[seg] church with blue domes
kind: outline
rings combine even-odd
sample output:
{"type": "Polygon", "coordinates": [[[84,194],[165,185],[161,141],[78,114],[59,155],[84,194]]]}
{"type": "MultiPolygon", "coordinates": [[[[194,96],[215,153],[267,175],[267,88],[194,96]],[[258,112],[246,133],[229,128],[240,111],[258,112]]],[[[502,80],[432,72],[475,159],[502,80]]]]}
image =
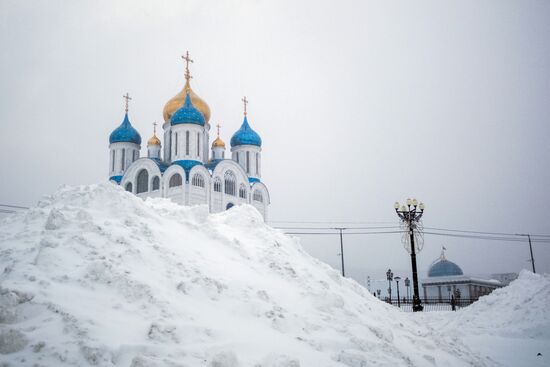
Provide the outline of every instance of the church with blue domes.
{"type": "Polygon", "coordinates": [[[210,146],[209,140],[211,111],[207,103],[195,94],[190,85],[189,63],[193,62],[188,53],[183,58],[186,62],[185,85],[181,91],[166,103],[163,112],[163,145],[156,133],[156,125],[152,136],[147,142],[147,157],[140,157],[142,139],[139,133],[131,124],[128,113],[128,102],[130,97],[126,94],[126,112],[122,122],[111,134],[109,138],[110,157],[109,162],[109,173],[110,181],[121,186],[126,190],[140,197],[163,197],[183,205],[207,205],[211,213],[224,211],[235,205],[244,204],[253,205],[267,220],[268,208],[270,201],[268,189],[261,179],[261,163],[262,141],[258,133],[252,129],[247,116],[247,101],[244,97],[244,117],[241,126],[232,136],[230,142],[230,157],[226,158],[226,145],[220,137],[219,124],[216,138],[210,146]]]}

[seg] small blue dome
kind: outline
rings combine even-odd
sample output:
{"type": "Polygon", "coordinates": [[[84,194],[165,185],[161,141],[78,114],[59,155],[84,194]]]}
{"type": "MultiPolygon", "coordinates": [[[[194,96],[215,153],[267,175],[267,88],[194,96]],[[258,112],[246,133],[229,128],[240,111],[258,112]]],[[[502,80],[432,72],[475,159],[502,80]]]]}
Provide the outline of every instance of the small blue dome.
{"type": "Polygon", "coordinates": [[[446,259],[442,259],[435,263],[431,266],[428,273],[428,277],[452,276],[463,275],[462,269],[456,264],[446,259]]]}
{"type": "Polygon", "coordinates": [[[205,119],[202,113],[192,104],[189,93],[187,93],[183,106],[176,111],[173,115],[171,119],[171,125],[182,124],[194,124],[204,126],[205,124],[205,119]]]}
{"type": "Polygon", "coordinates": [[[128,118],[128,114],[126,113],[123,121],[121,125],[114,130],[110,135],[109,140],[110,143],[121,142],[129,142],[134,143],[140,145],[141,143],[141,137],[137,130],[133,128],[128,118]]]}
{"type": "Polygon", "coordinates": [[[231,147],[242,145],[253,145],[261,147],[262,141],[260,136],[249,126],[246,115],[242,124],[239,130],[235,132],[231,139],[230,143],[231,147]]]}

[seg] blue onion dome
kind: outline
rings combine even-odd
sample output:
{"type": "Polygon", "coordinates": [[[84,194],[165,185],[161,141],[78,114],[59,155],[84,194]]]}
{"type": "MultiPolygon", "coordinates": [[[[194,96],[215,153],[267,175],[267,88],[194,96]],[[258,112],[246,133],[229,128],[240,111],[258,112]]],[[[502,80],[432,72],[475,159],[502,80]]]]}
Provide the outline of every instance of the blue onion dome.
{"type": "Polygon", "coordinates": [[[141,136],[137,131],[131,124],[128,118],[128,113],[126,112],[124,119],[120,126],[115,129],[110,135],[109,140],[110,143],[123,142],[129,142],[134,143],[140,145],[141,143],[141,136]]]}
{"type": "Polygon", "coordinates": [[[456,276],[463,275],[462,269],[455,263],[448,260],[445,255],[445,249],[443,246],[442,252],[439,259],[430,266],[428,273],[428,277],[452,276],[456,276]]]}
{"type": "Polygon", "coordinates": [[[204,126],[205,124],[205,119],[202,113],[192,104],[189,92],[187,92],[186,96],[185,101],[182,107],[177,110],[171,117],[171,125],[182,124],[194,124],[204,126]]]}
{"type": "Polygon", "coordinates": [[[247,120],[247,116],[245,114],[244,120],[239,130],[235,132],[230,141],[231,147],[242,145],[253,145],[261,147],[262,141],[260,137],[250,126],[247,120]]]}

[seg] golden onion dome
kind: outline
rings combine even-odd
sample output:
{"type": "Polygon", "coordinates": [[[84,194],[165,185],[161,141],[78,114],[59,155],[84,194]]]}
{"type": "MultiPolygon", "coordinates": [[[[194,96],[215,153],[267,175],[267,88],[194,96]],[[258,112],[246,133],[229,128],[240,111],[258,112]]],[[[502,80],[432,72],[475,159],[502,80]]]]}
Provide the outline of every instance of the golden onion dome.
{"type": "Polygon", "coordinates": [[[178,109],[182,107],[185,101],[187,90],[189,90],[189,93],[193,106],[199,110],[203,115],[207,124],[210,120],[211,112],[209,107],[206,102],[199,97],[195,93],[191,88],[188,79],[183,89],[175,96],[167,102],[165,106],[163,111],[163,115],[165,122],[169,122],[172,116],[178,109]]]}
{"type": "Polygon", "coordinates": [[[147,145],[161,145],[161,142],[159,138],[158,138],[155,133],[148,141],[147,145]]]}
{"type": "Polygon", "coordinates": [[[225,149],[225,143],[221,140],[219,136],[213,141],[212,146],[212,148],[215,148],[220,147],[225,149]]]}

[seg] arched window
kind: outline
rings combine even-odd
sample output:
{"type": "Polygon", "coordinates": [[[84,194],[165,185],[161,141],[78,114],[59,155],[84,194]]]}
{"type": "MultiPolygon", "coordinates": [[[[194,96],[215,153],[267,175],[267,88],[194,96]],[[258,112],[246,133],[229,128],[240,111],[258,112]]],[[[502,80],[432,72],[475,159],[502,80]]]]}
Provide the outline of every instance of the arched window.
{"type": "Polygon", "coordinates": [[[241,184],[239,188],[239,197],[245,199],[246,199],[247,195],[246,191],[246,187],[245,186],[241,184]]]}
{"type": "Polygon", "coordinates": [[[111,152],[112,158],[111,163],[112,161],[112,167],[111,171],[114,172],[115,168],[115,152],[114,148],[111,152]]]}
{"type": "Polygon", "coordinates": [[[170,188],[173,187],[181,186],[182,184],[182,177],[180,174],[176,173],[177,174],[172,175],[169,181],[169,186],[170,188]]]}
{"type": "Polygon", "coordinates": [[[255,166],[256,170],[255,172],[258,176],[259,172],[259,153],[256,153],[255,156],[256,160],[255,158],[255,166]]]}
{"type": "Polygon", "coordinates": [[[222,190],[222,183],[220,178],[218,177],[217,176],[214,180],[214,191],[217,192],[221,192],[222,190]]]}
{"type": "Polygon", "coordinates": [[[138,173],[137,178],[137,188],[136,193],[140,193],[147,192],[148,190],[148,186],[149,178],[148,171],[144,169],[143,169],[138,173]]]}
{"type": "Polygon", "coordinates": [[[125,169],[125,149],[122,149],[121,163],[121,167],[124,172],[125,169]]]}
{"type": "Polygon", "coordinates": [[[246,153],[246,172],[247,174],[250,173],[250,153],[248,150],[246,153]]]}
{"type": "Polygon", "coordinates": [[[186,131],[186,143],[185,141],[186,147],[185,154],[188,155],[189,155],[189,151],[190,139],[189,140],[190,135],[189,131],[186,131]]]}
{"type": "Polygon", "coordinates": [[[227,171],[224,176],[225,194],[226,194],[234,196],[236,195],[236,179],[234,173],[231,171],[227,171]]]}
{"type": "Polygon", "coordinates": [[[197,173],[193,175],[192,180],[192,185],[195,186],[200,187],[204,187],[205,185],[204,179],[202,175],[197,173]]]}
{"type": "Polygon", "coordinates": [[[132,192],[132,183],[130,182],[129,181],[126,185],[125,189],[127,190],[125,191],[132,192]]]}
{"type": "Polygon", "coordinates": [[[261,202],[263,202],[263,196],[261,191],[257,190],[255,190],[253,194],[253,200],[261,202]]]}
{"type": "Polygon", "coordinates": [[[159,190],[160,186],[160,180],[158,176],[155,176],[152,181],[152,191],[154,191],[159,190]]]}
{"type": "Polygon", "coordinates": [[[178,133],[176,133],[178,132],[174,133],[175,138],[175,142],[174,147],[175,151],[174,155],[177,156],[178,152],[178,133]]]}

